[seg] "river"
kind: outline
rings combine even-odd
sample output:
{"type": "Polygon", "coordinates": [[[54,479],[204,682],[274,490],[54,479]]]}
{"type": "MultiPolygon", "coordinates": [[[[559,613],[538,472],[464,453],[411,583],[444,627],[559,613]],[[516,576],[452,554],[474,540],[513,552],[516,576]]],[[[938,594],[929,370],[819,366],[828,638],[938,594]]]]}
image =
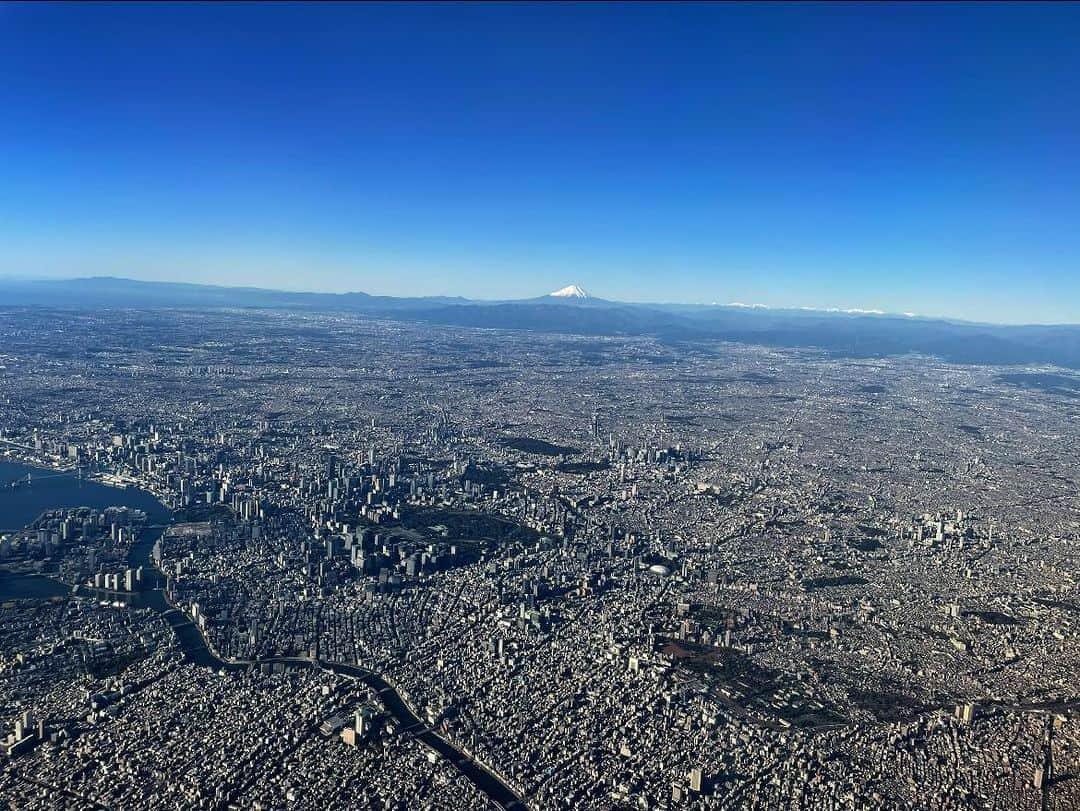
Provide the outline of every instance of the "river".
{"type": "MultiPolygon", "coordinates": [[[[134,594],[108,594],[108,599],[119,599],[131,606],[149,608],[161,614],[171,626],[186,658],[194,664],[217,670],[245,670],[250,665],[221,660],[209,650],[201,633],[188,616],[172,607],[165,598],[160,575],[152,561],[152,548],[167,524],[173,520],[170,512],[151,493],[133,488],[122,489],[78,478],[75,474],[58,474],[54,471],[0,460],[0,534],[19,530],[50,509],[85,506],[100,509],[124,506],[140,509],[147,514],[149,527],[143,530],[129,553],[128,562],[132,567],[143,566],[146,588],[134,594]],[[28,473],[31,483],[12,488],[11,482],[26,479],[28,473]]],[[[494,775],[462,753],[420,721],[393,687],[377,673],[350,665],[330,662],[319,662],[319,667],[363,681],[378,692],[387,710],[401,726],[446,759],[496,805],[507,809],[524,807],[513,791],[494,775]]],[[[23,598],[45,599],[70,594],[71,588],[49,577],[0,571],[0,601],[23,598]]]]}

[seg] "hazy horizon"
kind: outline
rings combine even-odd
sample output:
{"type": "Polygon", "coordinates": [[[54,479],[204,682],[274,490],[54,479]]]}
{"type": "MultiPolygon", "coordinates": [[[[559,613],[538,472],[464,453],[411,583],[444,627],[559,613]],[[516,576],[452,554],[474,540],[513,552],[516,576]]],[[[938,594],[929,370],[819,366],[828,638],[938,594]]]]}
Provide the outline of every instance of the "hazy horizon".
{"type": "Polygon", "coordinates": [[[513,811],[854,811],[1080,811],[1080,149],[1080,3],[0,3],[0,711],[0,796],[20,811],[63,808],[513,811]]]}
{"type": "Polygon", "coordinates": [[[4,164],[0,169],[0,274],[39,277],[93,275],[278,289],[509,299],[536,296],[572,281],[609,299],[631,302],[758,303],[772,307],[863,309],[1000,323],[1080,323],[1080,237],[1076,233],[1080,163],[1071,142],[1080,122],[1080,54],[1070,45],[1080,24],[1077,6],[814,5],[810,6],[495,5],[411,6],[133,6],[9,5],[0,10],[4,164]]]}
{"type": "MultiPolygon", "coordinates": [[[[469,296],[456,292],[420,292],[398,295],[358,288],[337,290],[295,286],[267,286],[256,284],[219,284],[160,278],[153,279],[103,274],[81,276],[61,275],[34,276],[13,274],[0,274],[0,282],[71,282],[100,280],[157,284],[174,284],[237,290],[246,289],[295,294],[337,295],[364,294],[378,297],[401,298],[460,298],[466,301],[482,303],[515,302],[554,297],[557,291],[553,289],[511,298],[469,296]]],[[[824,306],[818,307],[794,304],[781,304],[769,305],[758,302],[715,300],[690,301],[669,299],[639,300],[616,299],[601,292],[586,290],[587,298],[619,304],[639,305],[716,307],[768,311],[808,311],[826,313],[856,314],[1006,326],[1080,326],[1080,322],[1030,321],[998,321],[967,319],[934,312],[903,312],[871,307],[824,306]]],[[[568,285],[578,286],[572,282],[568,285]]]]}

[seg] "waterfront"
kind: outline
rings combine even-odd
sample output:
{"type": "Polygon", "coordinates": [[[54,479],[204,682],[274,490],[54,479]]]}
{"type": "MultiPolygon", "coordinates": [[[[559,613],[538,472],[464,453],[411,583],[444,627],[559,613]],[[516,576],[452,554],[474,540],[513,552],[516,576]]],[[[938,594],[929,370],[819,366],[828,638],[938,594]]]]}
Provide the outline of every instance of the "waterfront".
{"type": "MultiPolygon", "coordinates": [[[[118,488],[80,477],[74,472],[59,471],[3,460],[0,464],[0,534],[19,532],[46,511],[61,508],[87,507],[98,509],[123,506],[141,510],[147,515],[148,527],[143,530],[131,553],[131,560],[147,558],[164,525],[170,520],[170,512],[150,493],[134,488],[118,488]]],[[[0,600],[59,597],[71,593],[70,586],[37,573],[0,571],[0,600]]]]}
{"type": "Polygon", "coordinates": [[[169,511],[150,493],[134,488],[122,489],[79,477],[73,472],[56,471],[0,459],[0,534],[17,531],[36,519],[44,510],[85,506],[99,510],[112,506],[126,506],[144,511],[151,523],[165,523],[169,518],[169,511]],[[30,484],[25,483],[28,473],[31,477],[30,484]],[[19,486],[13,487],[12,482],[20,482],[19,486]]]}
{"type": "Polygon", "coordinates": [[[71,592],[71,587],[61,582],[42,575],[12,572],[5,570],[0,570],[0,601],[19,599],[47,599],[68,596],[71,592]]]}
{"type": "MultiPolygon", "coordinates": [[[[84,506],[99,509],[124,506],[142,510],[147,516],[147,523],[129,552],[128,561],[134,567],[143,566],[147,588],[135,593],[113,593],[79,587],[79,594],[96,594],[105,599],[117,600],[136,608],[149,608],[163,615],[172,628],[187,659],[195,664],[215,669],[243,669],[214,657],[207,648],[204,639],[188,617],[168,604],[160,587],[161,579],[152,559],[153,546],[171,520],[171,513],[149,492],[135,488],[120,488],[80,478],[76,475],[3,460],[0,464],[0,524],[8,531],[17,531],[35,520],[46,510],[84,506]],[[24,484],[27,474],[31,476],[29,484],[24,484]],[[17,480],[20,486],[10,486],[17,480]]],[[[38,574],[0,570],[0,600],[23,599],[45,599],[69,595],[72,589],[64,583],[38,574]]]]}
{"type": "MultiPolygon", "coordinates": [[[[134,608],[148,608],[160,614],[170,625],[186,659],[194,664],[215,670],[245,671],[254,663],[229,661],[218,656],[208,648],[205,638],[189,617],[168,602],[162,589],[164,579],[152,560],[153,547],[172,518],[170,513],[151,493],[133,488],[118,488],[47,469],[0,461],[0,523],[10,531],[17,531],[50,509],[84,506],[102,509],[112,506],[134,507],[147,513],[148,521],[128,553],[128,565],[144,568],[144,589],[133,593],[108,592],[80,587],[78,593],[122,602],[134,608]],[[30,483],[12,487],[12,482],[25,480],[29,473],[30,483]]],[[[366,683],[379,693],[388,712],[413,736],[441,755],[496,805],[503,808],[520,807],[521,803],[512,790],[492,774],[423,724],[394,688],[376,673],[346,663],[296,661],[299,666],[318,666],[366,683]]],[[[0,600],[61,597],[71,594],[71,587],[42,575],[0,570],[0,600]]]]}

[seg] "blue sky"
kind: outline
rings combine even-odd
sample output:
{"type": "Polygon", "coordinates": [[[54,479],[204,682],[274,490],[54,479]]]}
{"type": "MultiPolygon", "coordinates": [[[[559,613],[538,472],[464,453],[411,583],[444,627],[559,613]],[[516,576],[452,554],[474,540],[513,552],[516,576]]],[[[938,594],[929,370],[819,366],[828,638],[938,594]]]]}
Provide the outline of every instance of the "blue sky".
{"type": "Polygon", "coordinates": [[[111,275],[238,285],[395,294],[457,294],[493,298],[537,295],[573,282],[607,298],[642,301],[757,302],[778,306],[861,307],[999,321],[1080,321],[1080,5],[670,5],[132,6],[0,5],[0,274],[23,276],[111,275]]]}

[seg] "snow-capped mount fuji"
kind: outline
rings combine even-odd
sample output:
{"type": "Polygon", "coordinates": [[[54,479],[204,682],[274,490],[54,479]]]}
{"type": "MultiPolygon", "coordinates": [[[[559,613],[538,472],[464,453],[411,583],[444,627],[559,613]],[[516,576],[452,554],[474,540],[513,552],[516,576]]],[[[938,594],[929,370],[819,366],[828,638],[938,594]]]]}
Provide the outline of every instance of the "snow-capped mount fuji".
{"type": "Polygon", "coordinates": [[[574,283],[549,294],[549,297],[572,299],[586,299],[593,297],[582,288],[574,283]]]}
{"type": "Polygon", "coordinates": [[[579,309],[583,308],[592,310],[625,306],[616,302],[612,302],[592,295],[579,285],[575,284],[571,284],[547,294],[528,299],[521,299],[511,300],[505,303],[523,306],[528,305],[538,305],[550,316],[552,309],[579,309]]]}
{"type": "Polygon", "coordinates": [[[915,353],[971,365],[1053,364],[1073,371],[1055,391],[1078,390],[1076,370],[1080,370],[1080,325],[995,325],[849,310],[839,312],[730,305],[624,303],[591,296],[576,284],[532,299],[480,300],[441,296],[399,298],[358,292],[342,293],[303,292],[142,281],[110,277],[23,280],[0,277],[0,303],[12,305],[81,311],[119,308],[149,310],[264,308],[268,311],[343,312],[416,323],[587,336],[653,336],[668,341],[724,341],[771,347],[808,347],[841,357],[882,357],[915,353]]]}

